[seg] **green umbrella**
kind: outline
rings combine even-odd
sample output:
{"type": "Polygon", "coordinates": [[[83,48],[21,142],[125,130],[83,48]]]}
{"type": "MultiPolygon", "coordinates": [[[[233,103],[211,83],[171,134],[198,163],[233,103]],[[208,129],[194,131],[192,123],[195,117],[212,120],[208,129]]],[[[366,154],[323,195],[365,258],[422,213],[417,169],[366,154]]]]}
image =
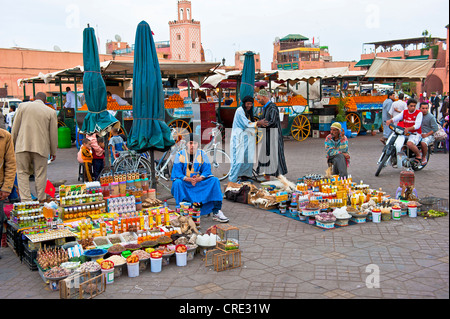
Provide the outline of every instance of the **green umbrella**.
{"type": "Polygon", "coordinates": [[[101,74],[99,56],[94,29],[90,27],[86,27],[83,32],[83,60],[84,64],[83,87],[86,103],[89,111],[84,120],[82,128],[80,132],[83,134],[90,135],[96,133],[101,136],[105,136],[113,127],[120,127],[120,122],[107,111],[107,93],[106,86],[101,74]]]}
{"type": "Polygon", "coordinates": [[[160,68],[155,45],[150,27],[147,22],[143,21],[137,27],[135,42],[134,60],[133,81],[133,123],[128,140],[128,147],[138,152],[155,151],[166,151],[176,143],[171,136],[171,130],[165,122],[164,95],[160,68]]]}
{"type": "Polygon", "coordinates": [[[245,53],[245,57],[241,83],[240,90],[240,100],[242,101],[244,97],[249,96],[254,97],[255,73],[255,64],[254,53],[250,51],[245,53]]]}

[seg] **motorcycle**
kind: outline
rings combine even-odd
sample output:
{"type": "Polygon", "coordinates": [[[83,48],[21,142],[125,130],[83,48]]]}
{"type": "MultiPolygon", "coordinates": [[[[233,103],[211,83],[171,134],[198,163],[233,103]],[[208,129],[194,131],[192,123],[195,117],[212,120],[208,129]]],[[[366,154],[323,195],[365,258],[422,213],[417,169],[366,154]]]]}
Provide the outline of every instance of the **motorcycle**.
{"type": "MultiPolygon", "coordinates": [[[[406,144],[406,140],[405,136],[409,136],[409,133],[405,135],[405,128],[392,124],[388,126],[393,132],[388,139],[384,148],[382,154],[377,162],[378,168],[375,174],[378,177],[382,169],[388,165],[389,162],[393,167],[396,163],[399,168],[408,169],[412,169],[415,171],[419,171],[425,168],[429,161],[430,160],[431,148],[432,145],[429,145],[427,156],[427,160],[426,164],[418,163],[415,160],[415,154],[408,148],[406,144]]],[[[419,143],[418,147],[421,151],[421,144],[419,143]]]]}

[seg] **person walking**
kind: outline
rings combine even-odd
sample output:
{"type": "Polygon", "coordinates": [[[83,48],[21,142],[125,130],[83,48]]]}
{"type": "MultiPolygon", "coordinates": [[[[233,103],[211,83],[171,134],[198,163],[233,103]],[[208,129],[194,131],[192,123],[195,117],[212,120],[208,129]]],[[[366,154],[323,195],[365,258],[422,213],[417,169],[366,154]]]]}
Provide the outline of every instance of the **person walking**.
{"type": "Polygon", "coordinates": [[[394,92],[390,91],[388,94],[387,98],[384,102],[382,108],[382,112],[383,132],[383,136],[380,140],[384,145],[392,132],[388,125],[386,125],[386,121],[390,120],[392,118],[389,112],[391,111],[392,105],[394,101],[394,92]]]}
{"type": "Polygon", "coordinates": [[[436,117],[436,120],[438,120],[439,111],[440,103],[440,99],[437,95],[436,92],[432,92],[430,99],[431,106],[430,113],[436,117]]]}
{"type": "Polygon", "coordinates": [[[49,154],[51,162],[55,160],[58,141],[58,123],[56,111],[45,105],[46,97],[45,93],[41,92],[36,94],[35,101],[31,102],[21,103],[18,108],[15,115],[11,134],[14,142],[17,165],[17,170],[19,193],[22,201],[32,201],[29,180],[30,175],[34,174],[35,178],[37,197],[39,201],[44,201],[46,198],[45,190],[47,182],[47,163],[49,154]]]}
{"type": "Polygon", "coordinates": [[[6,200],[11,193],[13,188],[15,179],[16,171],[16,160],[15,156],[13,143],[12,138],[10,133],[3,129],[0,129],[0,241],[3,234],[3,226],[7,216],[4,212],[4,200],[6,200]]]}

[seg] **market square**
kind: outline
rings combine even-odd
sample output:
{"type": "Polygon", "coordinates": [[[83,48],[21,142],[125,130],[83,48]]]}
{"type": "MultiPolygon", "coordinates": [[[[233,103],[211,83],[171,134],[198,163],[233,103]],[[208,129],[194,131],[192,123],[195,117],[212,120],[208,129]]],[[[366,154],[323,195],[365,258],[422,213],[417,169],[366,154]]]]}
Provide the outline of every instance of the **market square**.
{"type": "Polygon", "coordinates": [[[14,46],[0,42],[0,187],[0,296],[1,300],[128,299],[158,299],[173,303],[170,313],[203,315],[268,314],[278,311],[276,307],[297,300],[327,300],[448,299],[449,198],[448,15],[443,15],[416,30],[385,36],[385,17],[378,14],[379,5],[351,8],[360,14],[365,9],[363,28],[368,34],[356,33],[345,49],[329,38],[335,31],[305,29],[308,36],[295,24],[273,30],[276,39],[263,44],[249,41],[241,51],[245,33],[233,39],[211,40],[210,11],[215,5],[200,0],[152,4],[126,4],[131,10],[121,12],[130,21],[113,32],[104,30],[111,21],[86,14],[98,4],[79,3],[54,7],[66,10],[64,24],[67,35],[77,38],[68,51],[46,44],[34,50],[31,37],[23,47],[15,44],[15,33],[7,38],[14,46]],[[143,8],[157,12],[153,20],[143,8]],[[369,35],[379,41],[368,42],[369,35]]]}

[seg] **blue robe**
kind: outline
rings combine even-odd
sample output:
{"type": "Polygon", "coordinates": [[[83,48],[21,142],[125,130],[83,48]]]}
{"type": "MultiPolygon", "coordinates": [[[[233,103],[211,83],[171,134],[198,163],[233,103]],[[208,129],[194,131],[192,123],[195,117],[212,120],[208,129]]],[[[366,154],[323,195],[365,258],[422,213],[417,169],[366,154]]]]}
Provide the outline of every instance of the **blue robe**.
{"type": "Polygon", "coordinates": [[[253,165],[255,161],[255,157],[256,141],[255,137],[256,129],[256,123],[252,123],[246,116],[243,107],[239,107],[236,111],[233,122],[232,129],[230,146],[231,152],[231,169],[229,177],[229,181],[236,183],[240,176],[252,177],[253,173],[253,165]]]}
{"type": "Polygon", "coordinates": [[[219,179],[215,177],[211,174],[211,165],[205,152],[199,149],[195,155],[193,168],[190,171],[188,167],[189,159],[186,150],[182,150],[176,155],[173,166],[171,178],[173,182],[172,187],[172,194],[176,201],[177,205],[181,202],[198,203],[202,203],[201,214],[202,216],[211,213],[214,207],[215,202],[222,202],[223,196],[219,179]],[[202,175],[205,179],[194,186],[189,182],[183,180],[184,177],[193,177],[197,175],[202,175]]]}

